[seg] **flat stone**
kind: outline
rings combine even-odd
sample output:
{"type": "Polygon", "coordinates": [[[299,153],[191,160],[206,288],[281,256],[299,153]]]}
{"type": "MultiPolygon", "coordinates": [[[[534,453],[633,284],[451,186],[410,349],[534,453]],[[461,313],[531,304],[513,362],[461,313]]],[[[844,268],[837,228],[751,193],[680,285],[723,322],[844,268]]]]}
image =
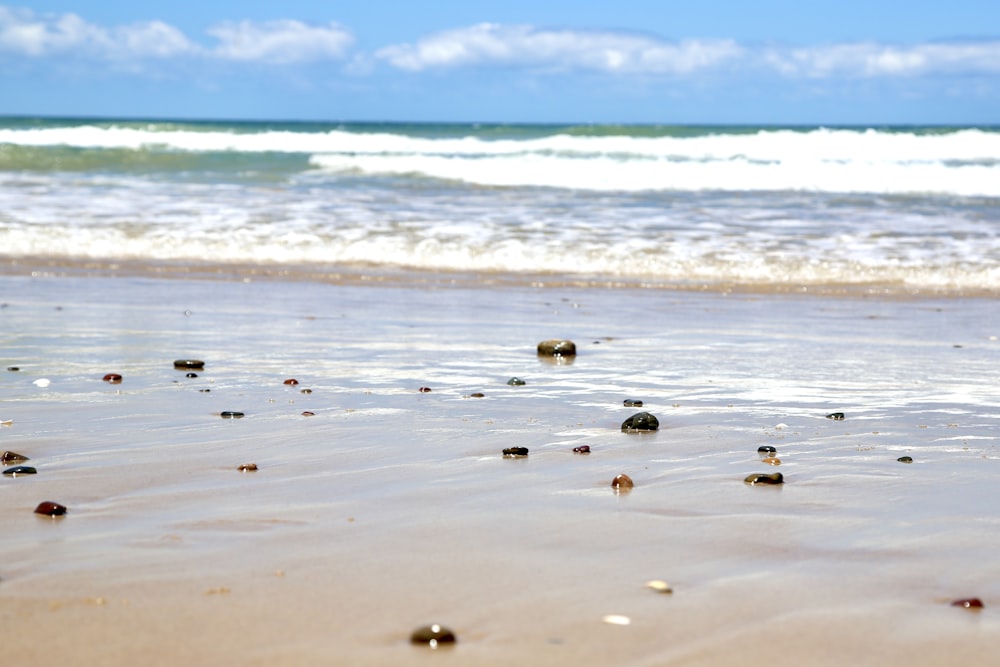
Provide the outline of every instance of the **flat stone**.
{"type": "Polygon", "coordinates": [[[243,464],[238,467],[238,471],[243,472],[254,472],[258,470],[258,466],[254,463],[246,463],[248,464],[243,464]]]}
{"type": "Polygon", "coordinates": [[[430,648],[435,649],[443,645],[452,645],[456,643],[457,639],[453,631],[446,627],[438,624],[432,624],[417,628],[411,633],[410,640],[412,644],[425,645],[430,648]]]}
{"type": "Polygon", "coordinates": [[[116,373],[108,373],[103,376],[102,380],[109,383],[114,384],[120,384],[123,379],[121,375],[116,373]]]}
{"type": "Polygon", "coordinates": [[[763,445],[757,448],[758,454],[767,455],[776,454],[777,450],[774,446],[767,445],[763,445]]]}
{"type": "Polygon", "coordinates": [[[966,598],[955,600],[950,603],[953,606],[959,607],[971,610],[980,610],[984,608],[983,602],[978,598],[972,597],[974,598],[966,598]]]}
{"type": "Polygon", "coordinates": [[[224,411],[220,413],[221,417],[225,419],[234,419],[243,418],[245,415],[245,413],[237,411],[224,411]]]}
{"type": "Polygon", "coordinates": [[[633,415],[624,421],[621,426],[622,432],[649,431],[654,431],[658,430],[659,424],[658,419],[653,415],[647,412],[641,412],[633,415]]]}
{"type": "Polygon", "coordinates": [[[205,362],[200,360],[192,359],[180,359],[174,361],[174,368],[178,369],[187,370],[185,369],[199,370],[204,368],[205,362]]]}
{"type": "Polygon", "coordinates": [[[507,381],[507,385],[514,386],[522,386],[526,385],[526,381],[518,377],[512,377],[507,381]]]}
{"type": "Polygon", "coordinates": [[[515,458],[526,457],[529,453],[528,448],[524,447],[513,447],[509,448],[502,449],[503,456],[506,458],[515,458]]]}
{"type": "Polygon", "coordinates": [[[622,404],[626,407],[643,407],[643,401],[636,399],[625,399],[622,404]]]}
{"type": "Polygon", "coordinates": [[[826,415],[826,419],[837,420],[844,420],[846,415],[842,412],[833,412],[835,413],[830,413],[826,415]]]}
{"type": "Polygon", "coordinates": [[[586,445],[582,445],[573,448],[572,451],[578,454],[590,454],[591,450],[590,446],[586,445]]]}
{"type": "Polygon", "coordinates": [[[913,461],[912,457],[908,456],[902,456],[897,459],[897,462],[906,463],[913,463],[913,461]]]}
{"type": "Polygon", "coordinates": [[[0,463],[6,464],[20,462],[30,460],[29,457],[23,455],[15,452],[9,451],[4,451],[2,455],[0,455],[0,463]]]}
{"type": "Polygon", "coordinates": [[[567,340],[561,340],[553,339],[540,342],[537,346],[537,355],[544,356],[563,357],[576,355],[576,347],[574,342],[567,340]]]}
{"type": "Polygon", "coordinates": [[[29,466],[17,466],[3,470],[3,475],[15,477],[21,475],[33,475],[37,473],[36,468],[29,466]]]}
{"type": "Polygon", "coordinates": [[[744,480],[745,483],[751,485],[779,485],[784,483],[782,474],[778,472],[768,474],[764,473],[757,473],[747,476],[744,480]]]}
{"type": "Polygon", "coordinates": [[[283,381],[284,386],[285,385],[298,385],[299,381],[298,380],[293,378],[290,378],[283,381]]]}
{"type": "Polygon", "coordinates": [[[50,501],[43,501],[34,510],[35,513],[49,516],[61,516],[67,514],[67,508],[61,504],[50,501]]]}

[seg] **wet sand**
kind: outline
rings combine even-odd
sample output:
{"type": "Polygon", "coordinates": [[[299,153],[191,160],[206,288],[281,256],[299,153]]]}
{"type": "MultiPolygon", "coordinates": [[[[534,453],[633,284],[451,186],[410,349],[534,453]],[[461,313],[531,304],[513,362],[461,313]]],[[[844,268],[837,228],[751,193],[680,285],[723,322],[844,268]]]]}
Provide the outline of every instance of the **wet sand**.
{"type": "Polygon", "coordinates": [[[991,664],[1000,648],[1000,448],[1000,322],[992,299],[880,299],[505,285],[402,286],[276,281],[179,280],[156,277],[24,277],[0,276],[3,354],[0,389],[0,448],[27,454],[38,475],[0,478],[0,606],[7,662],[33,665],[320,664],[607,665],[991,664]],[[436,621],[456,631],[458,645],[434,651],[408,643],[412,629],[436,621]],[[570,364],[539,360],[534,346],[549,337],[575,340],[579,354],[570,364]],[[620,422],[640,409],[656,414],[662,427],[656,433],[622,434],[620,422]],[[780,487],[746,486],[747,474],[778,471],[786,477],[780,487]],[[67,505],[67,516],[51,519],[31,512],[44,499],[67,505]],[[172,367],[182,357],[206,361],[195,379],[172,367]],[[609,481],[620,472],[636,481],[630,493],[614,494],[609,481]],[[986,608],[975,613],[948,604],[966,597],[980,597],[986,608]],[[756,451],[774,445],[782,465],[766,465],[756,451]],[[644,585],[653,578],[669,581],[673,594],[658,594],[644,585]],[[501,449],[529,447],[527,458],[503,459],[501,449]],[[103,383],[105,373],[121,373],[122,384],[103,383]],[[219,417],[227,409],[246,413],[242,420],[219,417]],[[625,616],[628,626],[604,622],[607,615],[625,616]],[[623,407],[626,398],[644,400],[642,409],[623,407]]]}

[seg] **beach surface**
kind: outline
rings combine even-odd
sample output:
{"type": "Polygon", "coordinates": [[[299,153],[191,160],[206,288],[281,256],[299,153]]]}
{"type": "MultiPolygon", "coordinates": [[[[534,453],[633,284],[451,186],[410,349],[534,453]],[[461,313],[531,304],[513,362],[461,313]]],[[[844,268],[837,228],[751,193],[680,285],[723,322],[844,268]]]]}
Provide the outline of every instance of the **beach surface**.
{"type": "Polygon", "coordinates": [[[995,665],[1000,645],[1000,330],[996,299],[813,295],[490,283],[489,279],[429,282],[214,279],[10,271],[0,277],[0,421],[0,448],[26,455],[38,474],[0,477],[0,600],[5,664],[44,665],[787,665],[995,665]],[[452,628],[459,641],[437,650],[409,643],[413,629],[433,622],[452,628]],[[578,354],[561,362],[537,356],[536,344],[546,339],[573,339],[578,354]],[[659,418],[657,432],[623,433],[621,422],[641,410],[659,418]],[[781,486],[746,485],[750,473],[783,473],[781,486]],[[66,505],[66,516],[52,518],[32,512],[42,500],[66,505]],[[610,480],[622,472],[635,480],[630,492],[615,492],[610,480]],[[204,370],[176,370],[179,359],[202,359],[204,370]],[[756,450],[773,445],[781,465],[770,465],[756,450]],[[982,600],[981,611],[951,605],[965,597],[982,600]],[[503,458],[507,447],[528,447],[527,458],[503,458]],[[671,594],[650,589],[650,580],[668,581],[671,594]]]}

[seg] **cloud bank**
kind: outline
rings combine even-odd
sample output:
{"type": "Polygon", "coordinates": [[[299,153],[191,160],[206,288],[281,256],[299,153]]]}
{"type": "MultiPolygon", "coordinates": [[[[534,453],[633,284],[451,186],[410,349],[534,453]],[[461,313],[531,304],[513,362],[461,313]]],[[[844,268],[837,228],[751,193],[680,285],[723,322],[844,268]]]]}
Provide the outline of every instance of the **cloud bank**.
{"type": "Polygon", "coordinates": [[[485,68],[520,69],[546,75],[585,70],[614,76],[645,75],[682,77],[704,72],[739,73],[753,71],[798,79],[912,77],[944,74],[993,75],[1000,73],[1000,40],[950,41],[904,45],[857,42],[813,46],[747,45],[724,39],[689,39],[674,41],[623,31],[586,30],[483,23],[425,35],[411,43],[388,45],[371,54],[351,52],[356,39],[349,30],[336,23],[310,24],[290,19],[265,22],[229,21],[206,28],[204,44],[162,20],[102,27],[74,14],[39,14],[29,9],[0,6],[0,60],[86,59],[128,63],[188,59],[285,67],[318,62],[342,63],[346,71],[361,60],[414,76],[422,72],[485,68]]]}

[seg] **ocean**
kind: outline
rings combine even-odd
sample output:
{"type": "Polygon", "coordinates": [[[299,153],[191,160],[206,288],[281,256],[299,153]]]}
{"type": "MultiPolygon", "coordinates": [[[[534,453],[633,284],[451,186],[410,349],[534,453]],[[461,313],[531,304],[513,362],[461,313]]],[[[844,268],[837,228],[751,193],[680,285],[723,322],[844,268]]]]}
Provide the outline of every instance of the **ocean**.
{"type": "Polygon", "coordinates": [[[256,122],[30,118],[0,117],[0,255],[10,262],[91,263],[113,267],[117,262],[201,268],[251,265],[266,273],[296,268],[315,275],[336,271],[385,274],[473,274],[511,281],[577,280],[588,284],[707,289],[950,295],[1000,292],[1000,127],[749,127],[256,122]]]}

